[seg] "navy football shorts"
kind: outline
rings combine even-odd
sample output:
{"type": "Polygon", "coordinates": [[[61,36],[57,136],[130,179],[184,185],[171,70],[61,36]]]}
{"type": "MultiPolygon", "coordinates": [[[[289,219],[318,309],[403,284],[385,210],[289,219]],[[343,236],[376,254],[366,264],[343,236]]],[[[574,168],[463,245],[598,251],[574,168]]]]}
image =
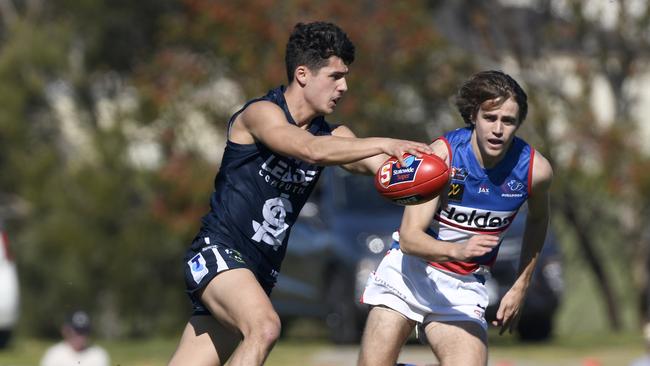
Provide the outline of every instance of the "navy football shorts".
{"type": "Polygon", "coordinates": [[[261,281],[257,271],[250,267],[253,265],[249,259],[244,256],[237,250],[221,245],[214,244],[215,240],[210,238],[208,234],[200,233],[194,239],[190,248],[186,253],[184,269],[186,288],[186,292],[190,298],[193,308],[192,315],[209,315],[210,312],[200,299],[201,290],[216,276],[220,273],[229,269],[244,268],[251,270],[255,275],[266,294],[269,295],[275,283],[266,281],[261,281]]]}

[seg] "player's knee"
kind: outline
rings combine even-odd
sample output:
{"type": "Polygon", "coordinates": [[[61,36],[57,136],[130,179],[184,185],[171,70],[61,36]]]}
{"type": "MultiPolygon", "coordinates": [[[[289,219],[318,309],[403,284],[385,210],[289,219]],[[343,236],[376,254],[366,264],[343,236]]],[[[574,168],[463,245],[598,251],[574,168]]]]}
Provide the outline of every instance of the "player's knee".
{"type": "Polygon", "coordinates": [[[272,319],[267,321],[262,328],[262,336],[266,343],[270,344],[274,344],[279,338],[281,333],[281,324],[279,319],[272,319]]]}
{"type": "Polygon", "coordinates": [[[248,334],[244,334],[245,339],[247,337],[250,339],[268,346],[273,346],[280,336],[281,330],[281,325],[280,320],[276,313],[274,314],[260,319],[253,325],[248,334]]]}

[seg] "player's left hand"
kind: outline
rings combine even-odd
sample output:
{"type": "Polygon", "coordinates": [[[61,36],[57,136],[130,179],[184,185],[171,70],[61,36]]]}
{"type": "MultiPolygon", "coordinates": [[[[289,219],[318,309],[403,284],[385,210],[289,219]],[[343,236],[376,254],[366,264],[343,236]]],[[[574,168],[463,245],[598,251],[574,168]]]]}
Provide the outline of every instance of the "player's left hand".
{"type": "Polygon", "coordinates": [[[518,322],[525,295],[525,292],[514,289],[511,288],[503,297],[501,301],[496,315],[496,319],[492,322],[492,325],[501,327],[498,335],[502,335],[507,330],[510,334],[516,326],[518,322]]]}

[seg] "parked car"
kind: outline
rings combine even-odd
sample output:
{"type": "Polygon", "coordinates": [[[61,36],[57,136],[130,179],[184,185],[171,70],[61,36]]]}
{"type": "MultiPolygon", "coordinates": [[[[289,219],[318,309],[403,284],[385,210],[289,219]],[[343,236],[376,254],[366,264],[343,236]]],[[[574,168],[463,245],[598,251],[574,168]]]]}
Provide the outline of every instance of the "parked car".
{"type": "MultiPolygon", "coordinates": [[[[387,201],[376,192],[371,177],[350,174],[340,168],[328,168],[324,172],[317,188],[309,202],[304,206],[299,219],[293,227],[281,273],[271,298],[285,326],[295,318],[309,317],[323,320],[334,343],[354,343],[360,340],[368,310],[368,306],[358,303],[369,274],[374,271],[392,243],[391,233],[400,225],[403,208],[387,201]]],[[[560,253],[554,235],[550,233],[539,262],[528,294],[518,330],[522,339],[544,339],[551,335],[552,320],[561,298],[562,288],[560,253]]],[[[499,301],[514,281],[517,269],[525,214],[524,207],[504,238],[493,272],[493,276],[487,283],[491,301],[486,313],[489,320],[493,319],[499,301]]]]}
{"type": "Polygon", "coordinates": [[[0,349],[6,347],[11,337],[18,318],[19,295],[18,278],[16,268],[10,248],[8,237],[0,223],[0,349]]]}

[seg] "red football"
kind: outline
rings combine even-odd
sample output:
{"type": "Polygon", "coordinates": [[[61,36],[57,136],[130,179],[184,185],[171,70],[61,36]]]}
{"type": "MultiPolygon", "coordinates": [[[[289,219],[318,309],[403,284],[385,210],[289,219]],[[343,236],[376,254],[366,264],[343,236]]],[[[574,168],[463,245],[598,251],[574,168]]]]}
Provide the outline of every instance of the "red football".
{"type": "Polygon", "coordinates": [[[378,192],[385,198],[399,205],[413,205],[428,201],[436,197],[444,187],[448,181],[449,177],[449,170],[447,164],[436,155],[423,154],[420,158],[408,154],[404,156],[405,166],[401,166],[396,158],[392,157],[385,161],[376,173],[375,180],[375,186],[378,192]]]}

